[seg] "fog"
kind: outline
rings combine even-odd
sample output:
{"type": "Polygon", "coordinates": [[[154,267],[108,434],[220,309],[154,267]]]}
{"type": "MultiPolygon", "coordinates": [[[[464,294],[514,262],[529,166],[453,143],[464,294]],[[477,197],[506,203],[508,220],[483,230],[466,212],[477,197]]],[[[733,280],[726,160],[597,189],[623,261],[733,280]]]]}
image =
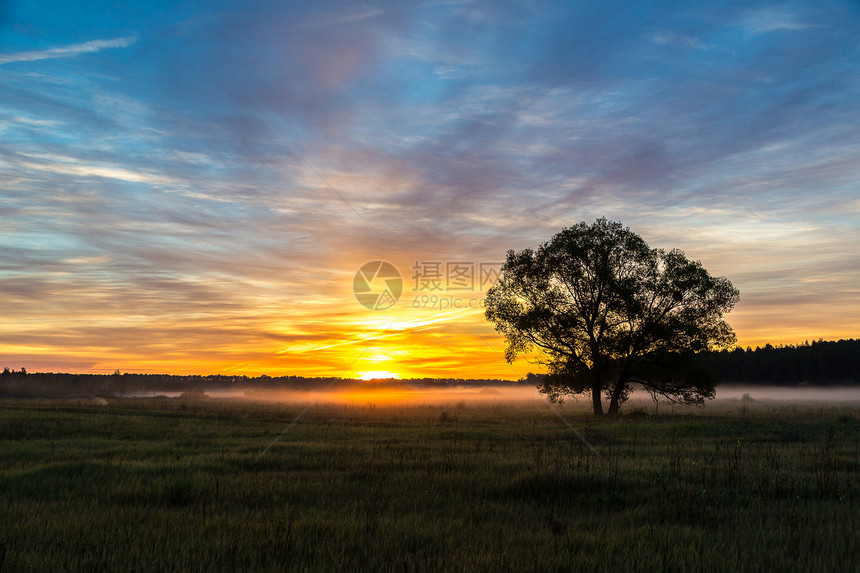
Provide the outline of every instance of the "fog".
{"type": "MultiPolygon", "coordinates": [[[[269,403],[308,404],[395,405],[404,406],[489,404],[500,403],[545,401],[544,397],[534,388],[527,386],[497,386],[440,388],[412,387],[407,385],[379,386],[359,384],[354,386],[328,389],[300,390],[272,389],[210,389],[201,394],[199,390],[195,392],[135,392],[124,395],[131,398],[235,399],[269,403]]],[[[812,388],[761,386],[741,386],[727,385],[718,388],[715,399],[706,401],[706,405],[711,404],[740,402],[785,403],[835,403],[860,402],[860,387],[834,387],[812,388]]],[[[653,403],[651,396],[642,389],[631,391],[627,406],[632,407],[653,403]]],[[[590,395],[581,395],[567,398],[566,404],[590,404],[590,395]]],[[[661,404],[668,403],[665,399],[660,399],[661,404]]]]}
{"type": "Polygon", "coordinates": [[[543,400],[537,389],[526,386],[502,386],[435,388],[400,386],[375,387],[365,384],[348,387],[340,386],[334,389],[302,390],[270,389],[230,390],[205,390],[205,396],[196,396],[192,394],[179,392],[137,392],[126,394],[125,397],[136,398],[187,398],[238,399],[260,402],[301,403],[373,405],[391,404],[404,405],[417,405],[476,404],[543,400]]]}
{"type": "Polygon", "coordinates": [[[727,385],[717,388],[716,399],[723,400],[740,400],[746,395],[756,401],[805,402],[853,402],[860,401],[860,387],[784,387],[762,386],[731,386],[727,385]]]}

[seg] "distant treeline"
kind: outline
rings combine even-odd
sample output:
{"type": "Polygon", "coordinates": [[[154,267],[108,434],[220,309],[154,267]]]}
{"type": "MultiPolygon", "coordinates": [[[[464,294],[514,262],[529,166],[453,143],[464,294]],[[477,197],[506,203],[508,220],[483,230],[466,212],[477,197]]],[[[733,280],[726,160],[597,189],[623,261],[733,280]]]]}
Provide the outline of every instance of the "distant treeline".
{"type": "Polygon", "coordinates": [[[704,360],[717,374],[722,384],[742,383],[747,384],[796,386],[860,385],[860,339],[848,340],[807,342],[803,344],[775,346],[768,344],[763,347],[728,350],[704,354],[704,360]]]}
{"type": "Polygon", "coordinates": [[[254,377],[239,375],[186,375],[122,373],[104,374],[30,373],[25,369],[13,370],[6,368],[0,374],[0,397],[34,397],[39,398],[62,397],[112,397],[148,393],[165,393],[188,392],[190,397],[209,390],[257,391],[278,389],[304,391],[335,390],[358,385],[393,388],[413,387],[430,388],[499,386],[504,385],[516,385],[520,382],[492,379],[426,378],[402,380],[387,379],[367,381],[335,377],[269,376],[265,375],[254,377]]]}
{"type": "MultiPolygon", "coordinates": [[[[716,352],[705,352],[698,354],[703,362],[717,377],[720,384],[727,385],[737,384],[800,387],[860,385],[860,340],[850,340],[806,342],[798,345],[773,345],[767,344],[763,347],[727,350],[716,352]]],[[[542,383],[544,375],[529,373],[521,382],[536,387],[542,383]]]]}
{"type": "MultiPolygon", "coordinates": [[[[434,388],[526,385],[535,386],[541,376],[533,374],[516,382],[497,379],[425,378],[418,379],[361,381],[335,377],[270,376],[137,374],[116,372],[112,374],[29,373],[23,368],[17,370],[6,368],[0,374],[0,397],[113,397],[139,393],[186,392],[192,393],[209,390],[260,390],[275,389],[316,391],[351,387],[357,385],[397,388],[409,387],[434,388]]],[[[748,384],[784,386],[860,385],[860,340],[850,339],[835,341],[818,341],[805,344],[739,348],[702,354],[702,359],[714,370],[722,384],[748,384]]]]}

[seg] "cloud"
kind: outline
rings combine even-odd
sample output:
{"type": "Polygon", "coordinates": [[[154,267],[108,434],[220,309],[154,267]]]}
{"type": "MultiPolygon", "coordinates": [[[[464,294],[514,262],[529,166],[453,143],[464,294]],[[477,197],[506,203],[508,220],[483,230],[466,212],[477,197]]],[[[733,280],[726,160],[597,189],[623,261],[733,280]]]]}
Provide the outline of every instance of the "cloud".
{"type": "Polygon", "coordinates": [[[105,49],[127,47],[137,42],[137,37],[119,37],[114,39],[104,40],[95,40],[63,47],[34,51],[30,51],[7,54],[0,54],[0,65],[18,62],[27,62],[48,59],[73,57],[82,54],[98,52],[105,49]]]}
{"type": "Polygon", "coordinates": [[[313,19],[307,24],[310,27],[321,27],[338,26],[344,24],[350,24],[360,22],[364,20],[375,18],[385,13],[386,10],[375,8],[365,8],[359,11],[354,11],[342,13],[337,13],[334,15],[327,14],[313,19]]]}
{"type": "MultiPolygon", "coordinates": [[[[370,340],[411,373],[477,372],[512,377],[509,367],[492,352],[504,345],[478,313],[439,316],[411,308],[406,294],[393,313],[371,313],[356,304],[351,289],[352,274],[365,261],[385,258],[408,277],[413,261],[500,261],[506,250],[534,247],[565,226],[602,216],[621,220],[658,247],[681,247],[715,273],[730,277],[742,290],[738,333],[791,332],[809,325],[817,299],[839,303],[819,312],[822,326],[856,314],[857,198],[860,140],[855,126],[860,98],[856,14],[828,15],[838,5],[780,8],[769,2],[649,6],[624,3],[507,3],[474,1],[382,10],[338,2],[282,7],[253,4],[213,13],[195,6],[157,25],[117,22],[94,34],[105,38],[133,28],[152,40],[147,50],[129,50],[124,61],[67,59],[35,71],[28,66],[6,66],[0,92],[3,219],[0,290],[9,304],[3,342],[45,343],[45,357],[70,347],[103,363],[180,370],[324,374],[342,371],[370,340]],[[805,318],[795,322],[792,304],[805,318]]],[[[0,56],[0,62],[60,58],[133,43],[133,37],[0,56]]]]}
{"type": "Polygon", "coordinates": [[[656,44],[663,45],[667,44],[678,45],[688,48],[695,49],[706,49],[710,48],[697,38],[682,34],[678,34],[668,31],[661,31],[653,36],[652,39],[656,44]]]}
{"type": "Polygon", "coordinates": [[[17,161],[18,168],[45,171],[50,173],[90,177],[99,177],[116,179],[122,181],[137,183],[148,183],[160,185],[175,185],[176,181],[161,175],[143,172],[110,165],[88,165],[79,163],[75,161],[71,162],[33,161],[17,161]]]}
{"type": "Polygon", "coordinates": [[[816,27],[814,24],[809,24],[799,21],[796,15],[777,8],[765,8],[753,12],[741,20],[741,27],[745,29],[749,34],[761,34],[778,31],[798,31],[816,27]]]}

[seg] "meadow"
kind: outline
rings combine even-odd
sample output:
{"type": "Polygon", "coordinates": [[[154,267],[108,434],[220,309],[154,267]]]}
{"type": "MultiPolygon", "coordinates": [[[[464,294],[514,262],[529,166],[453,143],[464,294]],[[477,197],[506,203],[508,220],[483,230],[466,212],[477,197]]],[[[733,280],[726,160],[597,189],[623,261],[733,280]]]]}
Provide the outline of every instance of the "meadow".
{"type": "Polygon", "coordinates": [[[686,409],[627,403],[619,420],[595,420],[583,404],[571,403],[553,409],[540,399],[515,402],[381,403],[265,403],[209,399],[111,399],[104,403],[69,400],[5,400],[0,403],[0,569],[11,571],[285,571],[859,571],[860,561],[860,403],[711,402],[704,408],[686,409]]]}

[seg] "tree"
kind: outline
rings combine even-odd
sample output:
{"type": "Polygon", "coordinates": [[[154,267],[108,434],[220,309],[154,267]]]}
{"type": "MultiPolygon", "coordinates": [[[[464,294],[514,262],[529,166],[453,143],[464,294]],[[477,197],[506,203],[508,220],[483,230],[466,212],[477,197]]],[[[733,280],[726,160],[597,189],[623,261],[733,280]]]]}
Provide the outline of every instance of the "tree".
{"type": "Polygon", "coordinates": [[[736,336],[722,317],[737,303],[740,294],[725,277],[711,277],[698,261],[690,261],[681,250],[651,249],[642,238],[619,223],[602,218],[589,225],[584,222],[561,231],[536,250],[508,251],[499,281],[487,292],[485,316],[506,339],[506,361],[513,362],[519,354],[530,354],[549,371],[538,388],[551,401],[561,401],[566,396],[590,392],[595,415],[603,414],[602,394],[609,400],[608,415],[617,415],[620,404],[628,397],[631,383],[639,383],[648,391],[677,403],[696,404],[715,394],[716,379],[697,361],[696,352],[733,346],[736,336]]]}

